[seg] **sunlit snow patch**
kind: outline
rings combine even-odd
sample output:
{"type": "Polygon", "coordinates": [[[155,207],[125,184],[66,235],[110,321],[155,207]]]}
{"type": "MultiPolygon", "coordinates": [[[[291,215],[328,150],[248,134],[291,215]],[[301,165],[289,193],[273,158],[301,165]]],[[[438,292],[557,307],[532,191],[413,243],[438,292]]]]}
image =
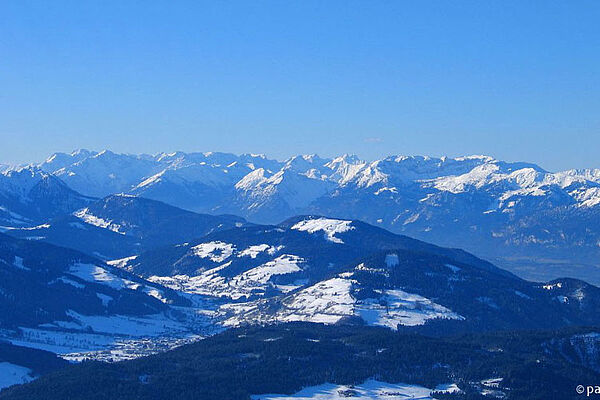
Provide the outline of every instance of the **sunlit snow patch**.
{"type": "Polygon", "coordinates": [[[266,283],[275,275],[282,275],[302,271],[298,264],[302,263],[303,259],[297,256],[286,254],[264,264],[249,270],[236,277],[235,279],[243,281],[247,281],[247,280],[259,283],[266,283]]]}
{"type": "Polygon", "coordinates": [[[387,290],[381,298],[377,299],[366,299],[362,303],[357,305],[357,310],[362,319],[370,325],[385,326],[396,330],[398,325],[409,326],[424,325],[427,320],[436,318],[445,319],[456,319],[460,320],[464,318],[445,307],[435,303],[429,299],[416,294],[407,293],[401,290],[387,290]]]}
{"type": "Polygon", "coordinates": [[[117,290],[126,289],[130,289],[134,290],[141,286],[140,284],[126,279],[121,278],[113,274],[102,267],[91,264],[76,263],[70,268],[69,273],[85,281],[97,283],[105,285],[117,290]]]}
{"type": "Polygon", "coordinates": [[[79,289],[81,289],[85,288],[85,285],[68,278],[64,277],[60,277],[55,280],[48,283],[50,284],[54,284],[60,282],[73,286],[79,289]]]}
{"type": "Polygon", "coordinates": [[[306,231],[310,233],[314,233],[319,231],[323,231],[325,235],[325,239],[335,243],[343,244],[344,242],[335,236],[335,234],[346,232],[355,228],[351,225],[352,221],[323,218],[318,218],[316,219],[310,219],[301,221],[292,226],[291,229],[302,231],[306,231]]]}
{"type": "Polygon", "coordinates": [[[214,241],[212,242],[202,243],[193,247],[192,248],[193,254],[201,258],[208,258],[214,262],[222,262],[231,256],[235,248],[232,244],[230,244],[218,241],[214,241]]]}
{"type": "Polygon", "coordinates": [[[102,228],[108,229],[114,232],[125,235],[125,232],[121,232],[121,225],[117,224],[112,221],[108,221],[94,215],[90,213],[89,208],[85,208],[78,211],[73,214],[75,217],[79,218],[88,224],[96,226],[102,228]]]}
{"type": "Polygon", "coordinates": [[[255,395],[251,396],[252,400],[344,400],[350,398],[354,400],[397,400],[401,399],[430,400],[434,398],[431,395],[432,390],[418,385],[400,384],[393,384],[372,380],[368,380],[361,385],[338,385],[329,383],[305,388],[298,392],[292,395],[272,394],[255,395]]]}
{"type": "Polygon", "coordinates": [[[458,272],[462,269],[458,267],[451,264],[445,264],[445,266],[451,270],[452,270],[453,273],[457,273],[458,272]]]}
{"type": "Polygon", "coordinates": [[[398,325],[409,326],[423,325],[430,319],[445,319],[464,320],[464,318],[451,310],[420,295],[405,292],[399,289],[383,291],[377,298],[356,299],[353,295],[353,285],[359,284],[345,275],[335,278],[320,282],[297,292],[282,300],[280,309],[275,314],[262,310],[261,301],[229,305],[221,307],[221,311],[226,314],[225,326],[236,326],[242,324],[300,321],[333,324],[345,317],[361,317],[367,324],[397,329],[398,325]]]}
{"type": "Polygon", "coordinates": [[[335,323],[345,316],[353,315],[353,307],[355,300],[350,294],[352,284],[350,280],[339,278],[335,278],[319,283],[303,290],[293,296],[289,302],[285,302],[284,309],[278,313],[277,318],[282,321],[304,321],[326,323],[335,323]]]}
{"type": "Polygon", "coordinates": [[[440,393],[451,394],[455,394],[462,393],[462,390],[454,383],[450,383],[452,384],[441,384],[436,386],[435,391],[440,393]]]}
{"type": "Polygon", "coordinates": [[[265,252],[270,255],[272,255],[283,248],[283,246],[271,246],[267,244],[261,244],[259,245],[255,245],[251,246],[244,250],[238,253],[238,257],[242,257],[247,256],[254,259],[261,253],[265,252]]]}
{"type": "Polygon", "coordinates": [[[557,282],[559,283],[549,284],[543,285],[542,288],[546,290],[553,290],[557,288],[562,288],[562,284],[561,282],[557,282]]]}
{"type": "Polygon", "coordinates": [[[107,261],[106,263],[112,266],[114,266],[118,268],[125,269],[128,267],[129,262],[133,261],[137,258],[137,254],[133,256],[127,257],[119,259],[111,260],[107,261]]]}
{"type": "MultiPolygon", "coordinates": [[[[235,300],[254,295],[261,295],[271,283],[271,278],[278,275],[285,275],[301,271],[304,260],[300,257],[294,255],[285,254],[233,277],[228,277],[221,275],[221,271],[230,265],[231,261],[205,271],[196,276],[191,277],[186,275],[164,276],[151,276],[147,280],[166,286],[170,288],[188,293],[221,297],[227,297],[235,300]]],[[[283,293],[296,289],[300,285],[281,285],[275,286],[283,293]]]]}
{"type": "MultiPolygon", "coordinates": [[[[162,291],[152,286],[146,286],[130,280],[119,277],[102,267],[91,264],[76,263],[69,270],[70,274],[88,282],[102,284],[117,290],[128,289],[135,290],[142,288],[144,293],[159,300],[164,303],[169,302],[162,291]]],[[[65,277],[60,277],[59,280],[77,287],[83,287],[82,285],[72,280],[65,277]]],[[[102,303],[107,304],[104,298],[102,303]]]]}

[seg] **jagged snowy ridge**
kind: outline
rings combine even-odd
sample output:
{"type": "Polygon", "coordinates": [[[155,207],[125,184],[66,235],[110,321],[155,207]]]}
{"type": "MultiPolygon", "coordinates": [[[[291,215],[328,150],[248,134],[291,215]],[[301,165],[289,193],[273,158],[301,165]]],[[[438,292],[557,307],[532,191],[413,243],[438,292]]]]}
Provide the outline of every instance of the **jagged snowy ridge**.
{"type": "MultiPolygon", "coordinates": [[[[313,155],[295,156],[283,161],[273,160],[260,155],[215,153],[162,153],[154,155],[136,155],[81,150],[69,154],[57,153],[39,165],[4,170],[0,176],[0,191],[26,199],[28,190],[38,181],[52,176],[60,178],[71,188],[86,195],[101,197],[115,193],[127,193],[162,201],[197,212],[241,215],[254,222],[276,223],[294,215],[332,215],[363,220],[390,230],[449,246],[463,248],[490,258],[504,256],[525,247],[538,246],[533,259],[554,259],[553,248],[564,249],[559,258],[572,262],[593,264],[598,259],[600,231],[591,227],[591,232],[566,228],[562,222],[566,217],[580,227],[597,226],[600,202],[600,169],[576,169],[559,172],[549,172],[532,163],[502,161],[486,156],[447,157],[391,156],[376,161],[365,161],[349,155],[328,159],[313,155]],[[478,240],[468,239],[473,232],[478,235],[478,240]]],[[[7,212],[0,212],[0,226],[31,226],[32,216],[23,214],[8,204],[0,204],[7,212]]],[[[90,222],[122,233],[126,230],[116,222],[88,218],[90,222]]],[[[335,242],[337,234],[327,235],[335,242]]],[[[600,276],[594,276],[594,282],[600,281],[600,276]]],[[[508,260],[502,267],[511,266],[508,260]]]]}

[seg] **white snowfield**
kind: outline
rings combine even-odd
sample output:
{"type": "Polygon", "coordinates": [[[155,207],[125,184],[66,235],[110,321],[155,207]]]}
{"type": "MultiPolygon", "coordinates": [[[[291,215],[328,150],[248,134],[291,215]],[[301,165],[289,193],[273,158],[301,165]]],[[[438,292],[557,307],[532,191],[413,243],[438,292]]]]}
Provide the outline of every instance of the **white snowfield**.
{"type": "Polygon", "coordinates": [[[251,246],[244,250],[238,253],[237,257],[249,257],[254,259],[261,253],[265,252],[270,255],[274,255],[277,252],[284,248],[282,246],[273,246],[266,244],[261,244],[259,245],[255,245],[251,246]]]}
{"type": "MultiPolygon", "coordinates": [[[[284,255],[277,257],[277,258],[262,265],[251,269],[234,278],[234,282],[238,282],[242,283],[246,281],[257,282],[263,284],[267,283],[274,275],[283,275],[291,273],[298,272],[302,270],[299,264],[303,264],[303,258],[293,255],[284,254],[284,255]]],[[[242,286],[239,284],[233,284],[237,286],[242,286]]]]}
{"type": "Polygon", "coordinates": [[[335,323],[345,316],[353,315],[353,308],[356,301],[350,294],[352,284],[350,280],[339,278],[335,278],[327,281],[320,282],[293,295],[289,302],[284,303],[286,308],[278,312],[278,318],[283,321],[307,321],[325,323],[335,323]]]}
{"type": "Polygon", "coordinates": [[[203,243],[192,247],[193,254],[201,258],[208,258],[214,262],[222,262],[231,256],[235,250],[235,246],[231,244],[218,241],[203,243]]]}
{"type": "Polygon", "coordinates": [[[40,349],[52,352],[67,360],[78,361],[85,359],[94,359],[109,362],[135,358],[170,349],[179,345],[200,339],[199,332],[212,335],[222,329],[213,323],[211,305],[198,303],[193,307],[176,307],[177,316],[170,312],[138,316],[116,315],[82,315],[70,309],[67,313],[71,320],[60,320],[42,324],[34,328],[22,327],[18,328],[18,333],[3,335],[2,339],[16,345],[40,349]]]}
{"type": "Polygon", "coordinates": [[[112,231],[120,234],[125,235],[126,233],[122,231],[121,225],[117,224],[112,221],[108,221],[94,215],[90,213],[89,208],[84,208],[84,209],[74,212],[73,215],[89,225],[93,225],[102,228],[108,229],[112,231]]]}
{"type": "MultiPolygon", "coordinates": [[[[70,267],[69,272],[70,275],[77,277],[84,281],[102,284],[117,290],[127,289],[136,290],[140,289],[149,296],[154,297],[164,303],[168,302],[162,291],[156,288],[138,283],[119,277],[102,267],[92,264],[76,263],[70,267]]],[[[66,277],[59,278],[62,282],[71,284],[77,287],[81,286],[81,284],[66,277]]]]}
{"type": "MultiPolygon", "coordinates": [[[[198,275],[191,277],[186,275],[164,276],[150,276],[148,280],[182,292],[230,299],[235,300],[264,292],[271,283],[272,278],[278,275],[285,275],[301,271],[304,260],[300,257],[288,254],[282,254],[274,259],[256,267],[230,278],[224,276],[219,272],[231,265],[231,261],[211,269],[202,272],[198,275]]],[[[275,285],[283,294],[299,287],[301,285],[275,285]]]]}
{"type": "Polygon", "coordinates": [[[293,225],[291,229],[313,233],[321,231],[324,232],[325,239],[335,243],[343,244],[344,242],[334,235],[356,229],[351,225],[352,221],[324,218],[318,218],[316,219],[309,219],[301,221],[293,225]]]}
{"type": "Polygon", "coordinates": [[[353,281],[349,273],[342,276],[321,282],[292,294],[288,297],[282,300],[281,308],[274,314],[265,313],[261,311],[262,301],[224,305],[220,310],[226,317],[224,326],[235,326],[246,323],[282,322],[299,321],[333,324],[345,317],[357,316],[363,319],[367,324],[397,329],[398,325],[409,326],[424,325],[428,320],[436,318],[444,319],[465,320],[461,315],[420,295],[408,293],[398,289],[380,291],[380,298],[369,298],[362,300],[355,299],[352,295],[352,288],[357,282],[353,281]]]}
{"type": "Polygon", "coordinates": [[[409,326],[423,325],[428,320],[433,318],[463,320],[464,318],[445,307],[435,303],[424,297],[414,294],[407,293],[401,290],[385,290],[381,299],[368,299],[364,301],[356,307],[359,315],[370,325],[385,326],[396,330],[398,325],[409,326]]]}
{"type": "MultiPolygon", "coordinates": [[[[374,195],[398,192],[397,186],[408,183],[418,183],[425,190],[459,193],[473,189],[492,189],[494,198],[509,197],[519,193],[536,196],[544,195],[552,186],[562,190],[584,207],[592,207],[600,204],[600,169],[575,169],[554,173],[546,171],[533,164],[504,162],[485,155],[462,156],[457,158],[395,155],[372,161],[365,161],[351,155],[345,155],[332,159],[323,159],[314,155],[296,155],[284,161],[272,160],[261,155],[213,153],[160,153],[152,156],[144,155],[116,154],[109,151],[95,152],[80,150],[69,154],[57,153],[36,167],[60,178],[80,193],[100,197],[114,193],[131,192],[141,195],[166,181],[179,185],[201,183],[216,187],[232,188],[247,199],[247,209],[259,208],[271,198],[280,196],[293,208],[307,205],[319,197],[336,189],[350,186],[367,189],[371,188],[374,195]]],[[[18,169],[3,166],[2,175],[13,175],[21,181],[25,193],[32,185],[32,178],[18,169]]]]}
{"type": "Polygon", "coordinates": [[[35,379],[30,369],[25,367],[7,362],[0,362],[0,389],[1,389],[17,384],[21,384],[29,382],[35,379]]]}
{"type": "Polygon", "coordinates": [[[142,285],[126,279],[123,279],[111,273],[102,267],[92,264],[76,263],[70,267],[69,272],[70,274],[88,282],[99,283],[110,287],[117,290],[126,289],[136,289],[142,285]]]}
{"type": "Polygon", "coordinates": [[[55,321],[51,323],[40,325],[40,328],[63,328],[77,331],[92,332],[99,334],[117,335],[135,337],[158,336],[166,334],[170,332],[181,332],[187,330],[184,325],[169,318],[163,314],[146,315],[142,317],[124,316],[126,315],[92,316],[81,315],[71,310],[67,313],[74,321],[55,321]]]}
{"type": "Polygon", "coordinates": [[[139,256],[135,255],[119,259],[106,261],[107,264],[118,268],[124,269],[128,270],[128,265],[129,263],[134,261],[139,256]]]}
{"type": "MultiPolygon", "coordinates": [[[[251,400],[344,400],[348,399],[357,400],[405,400],[409,399],[420,400],[432,400],[431,394],[432,390],[421,386],[400,383],[396,384],[387,383],[374,380],[368,380],[359,385],[338,385],[329,383],[305,388],[293,395],[273,394],[252,395],[251,400]]],[[[446,390],[441,390],[451,394],[455,385],[450,384],[442,386],[452,389],[446,390]]]]}

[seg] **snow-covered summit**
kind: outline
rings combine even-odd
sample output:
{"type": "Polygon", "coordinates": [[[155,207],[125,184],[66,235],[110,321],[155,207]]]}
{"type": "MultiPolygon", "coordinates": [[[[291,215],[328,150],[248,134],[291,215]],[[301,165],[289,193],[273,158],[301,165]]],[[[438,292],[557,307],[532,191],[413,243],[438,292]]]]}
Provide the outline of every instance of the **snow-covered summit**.
{"type": "MultiPolygon", "coordinates": [[[[326,215],[349,219],[360,219],[390,230],[455,247],[465,247],[482,255],[496,257],[496,252],[513,256],[515,249],[529,257],[532,247],[553,249],[537,256],[547,259],[582,257],[577,262],[588,262],[599,258],[600,227],[600,169],[574,169],[553,173],[528,162],[508,162],[484,155],[441,157],[393,155],[376,160],[363,160],[354,155],[325,158],[314,155],[297,155],[284,160],[270,159],[263,155],[210,152],[178,152],[138,155],[80,150],[70,153],[57,153],[38,165],[38,169],[61,180],[70,188],[84,195],[102,197],[115,193],[127,193],[164,202],[185,209],[208,214],[236,214],[258,223],[277,223],[295,215],[326,215]]],[[[24,187],[15,168],[4,168],[1,181],[0,187],[24,187]]]]}
{"type": "MultiPolygon", "coordinates": [[[[341,188],[375,192],[384,188],[394,191],[401,187],[412,186],[428,194],[438,192],[459,193],[480,190],[487,191],[495,202],[513,192],[535,195],[548,192],[545,187],[555,187],[563,191],[577,203],[586,206],[595,205],[595,192],[582,193],[582,186],[586,189],[600,185],[600,170],[594,169],[572,170],[554,173],[548,172],[536,165],[527,163],[509,163],[483,155],[456,157],[440,157],[393,155],[379,160],[365,161],[353,155],[345,155],[330,159],[312,155],[297,155],[283,161],[268,159],[264,155],[217,153],[189,153],[179,152],[144,155],[118,154],[106,150],[99,152],[79,150],[71,153],[56,153],[40,164],[39,168],[60,177],[72,188],[84,194],[102,197],[113,193],[130,192],[182,205],[193,199],[182,200],[173,196],[167,200],[164,188],[175,186],[183,192],[179,196],[202,197],[206,187],[219,188],[226,195],[236,194],[237,202],[232,211],[248,216],[256,214],[263,219],[264,209],[273,209],[286,214],[275,216],[280,219],[341,188]]],[[[211,211],[199,201],[197,211],[211,211]]],[[[217,204],[220,209],[231,205],[217,204]]]]}

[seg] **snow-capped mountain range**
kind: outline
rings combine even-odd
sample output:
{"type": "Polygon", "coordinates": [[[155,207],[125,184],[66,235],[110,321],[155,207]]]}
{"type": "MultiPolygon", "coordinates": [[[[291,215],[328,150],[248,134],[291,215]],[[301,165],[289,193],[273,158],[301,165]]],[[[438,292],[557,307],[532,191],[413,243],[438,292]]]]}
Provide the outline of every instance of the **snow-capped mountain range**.
{"type": "Polygon", "coordinates": [[[82,195],[71,189],[60,179],[34,166],[16,168],[8,168],[0,173],[0,226],[28,226],[55,216],[61,215],[89,204],[93,199],[82,195]]]}
{"type": "MultiPolygon", "coordinates": [[[[600,169],[590,169],[549,172],[534,164],[505,162],[486,156],[448,157],[392,156],[380,160],[366,161],[348,155],[326,159],[313,155],[294,156],[282,162],[261,155],[214,153],[162,153],[154,155],[135,155],[80,150],[72,153],[56,153],[40,164],[17,168],[6,168],[0,177],[0,200],[23,184],[14,176],[28,172],[57,178],[83,197],[102,197],[117,193],[126,193],[160,201],[192,211],[211,214],[235,214],[257,223],[277,223],[294,215],[311,214],[362,220],[387,229],[441,245],[464,248],[528,278],[542,280],[567,274],[600,283],[600,228],[600,169]]],[[[46,220],[18,212],[13,198],[11,203],[0,201],[2,224],[7,226],[41,224],[46,220]]]]}
{"type": "MultiPolygon", "coordinates": [[[[564,278],[539,283],[527,281],[461,249],[441,247],[357,220],[314,215],[297,215],[277,224],[255,224],[237,216],[201,214],[131,194],[115,194],[99,199],[82,195],[67,186],[61,179],[35,166],[9,170],[20,177],[25,176],[29,186],[15,185],[15,204],[26,216],[0,234],[0,338],[15,345],[49,350],[72,362],[90,358],[107,361],[129,359],[166,350],[232,327],[299,322],[307,322],[353,326],[377,326],[404,332],[440,335],[510,329],[553,329],[577,326],[597,326],[600,322],[600,289],[581,280],[564,278]],[[37,186],[53,188],[34,193],[37,186]]],[[[36,371],[24,363],[11,363],[9,370],[17,374],[8,384],[33,379],[36,371]]]]}

